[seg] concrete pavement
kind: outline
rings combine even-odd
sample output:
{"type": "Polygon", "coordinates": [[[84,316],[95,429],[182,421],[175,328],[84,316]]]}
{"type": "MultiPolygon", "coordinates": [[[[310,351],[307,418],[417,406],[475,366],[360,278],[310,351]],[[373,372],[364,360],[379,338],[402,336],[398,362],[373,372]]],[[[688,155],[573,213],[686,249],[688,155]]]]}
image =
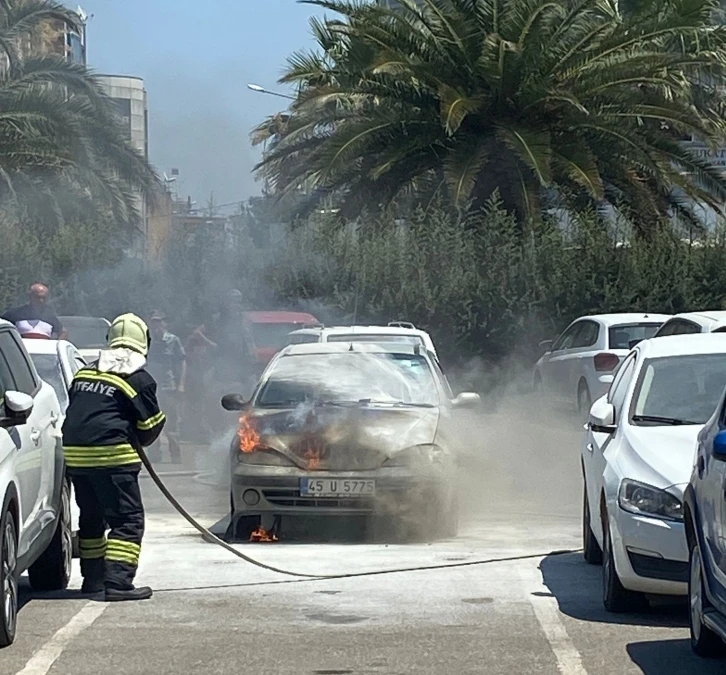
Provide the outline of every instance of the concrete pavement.
{"type": "MultiPolygon", "coordinates": [[[[245,552],[266,562],[295,571],[317,574],[359,573],[415,567],[440,566],[434,569],[330,580],[296,580],[251,567],[201,539],[162,501],[148,480],[143,484],[150,514],[138,582],[154,585],[157,594],[149,602],[108,605],[74,598],[72,592],[51,596],[32,596],[26,587],[16,645],[0,653],[0,672],[4,675],[112,675],[228,673],[339,675],[421,675],[496,674],[627,675],[631,673],[723,673],[724,663],[701,661],[690,654],[684,606],[667,606],[639,616],[616,616],[605,613],[600,598],[600,569],[584,564],[579,553],[549,556],[547,552],[579,547],[581,492],[578,458],[579,429],[570,419],[556,422],[547,415],[535,422],[514,408],[468,425],[472,448],[460,486],[466,511],[460,536],[452,540],[407,545],[319,539],[243,546],[245,552]],[[482,562],[511,556],[535,556],[509,562],[482,562]]],[[[226,513],[227,491],[199,483],[188,475],[169,478],[170,487],[192,511],[210,525],[226,513]]]]}

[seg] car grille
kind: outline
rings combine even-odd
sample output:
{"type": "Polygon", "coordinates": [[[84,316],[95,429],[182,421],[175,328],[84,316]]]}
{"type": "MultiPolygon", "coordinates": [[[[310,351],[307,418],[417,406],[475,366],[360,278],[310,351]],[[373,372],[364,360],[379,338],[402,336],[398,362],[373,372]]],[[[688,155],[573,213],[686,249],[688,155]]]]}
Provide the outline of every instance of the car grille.
{"type": "Polygon", "coordinates": [[[345,498],[311,498],[301,497],[299,489],[263,489],[263,495],[268,502],[275,505],[287,507],[316,508],[338,508],[363,512],[369,512],[373,510],[373,503],[370,499],[360,498],[347,499],[345,498]]]}
{"type": "Polygon", "coordinates": [[[676,582],[687,582],[689,574],[688,564],[689,563],[652,557],[628,551],[628,557],[635,573],[639,576],[647,578],[658,579],[676,582]]]}

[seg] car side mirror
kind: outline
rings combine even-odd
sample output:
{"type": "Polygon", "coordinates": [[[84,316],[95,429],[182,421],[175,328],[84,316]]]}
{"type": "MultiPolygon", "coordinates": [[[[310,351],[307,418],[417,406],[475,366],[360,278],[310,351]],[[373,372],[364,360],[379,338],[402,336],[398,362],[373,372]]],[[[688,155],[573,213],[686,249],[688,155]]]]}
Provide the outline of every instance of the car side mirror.
{"type": "Polygon", "coordinates": [[[22,425],[26,423],[33,409],[34,401],[30,395],[21,392],[9,390],[5,392],[4,402],[2,408],[2,416],[0,416],[0,428],[9,428],[22,425]]]}
{"type": "Polygon", "coordinates": [[[224,409],[230,411],[240,411],[244,409],[246,405],[246,402],[240,393],[231,393],[222,397],[221,404],[224,409]]]}
{"type": "Polygon", "coordinates": [[[549,352],[553,349],[552,348],[554,341],[552,340],[544,340],[540,342],[539,343],[539,348],[545,353],[549,352]]]}
{"type": "Polygon", "coordinates": [[[723,430],[717,433],[713,441],[712,453],[715,459],[722,461],[726,461],[726,430],[723,430]]]}
{"type": "Polygon", "coordinates": [[[459,394],[453,399],[452,404],[455,408],[473,408],[477,406],[481,403],[481,398],[479,394],[470,392],[464,392],[459,394]]]}
{"type": "Polygon", "coordinates": [[[594,402],[590,410],[589,419],[589,425],[592,431],[611,434],[615,432],[615,410],[613,405],[607,401],[607,397],[604,396],[594,402]]]}

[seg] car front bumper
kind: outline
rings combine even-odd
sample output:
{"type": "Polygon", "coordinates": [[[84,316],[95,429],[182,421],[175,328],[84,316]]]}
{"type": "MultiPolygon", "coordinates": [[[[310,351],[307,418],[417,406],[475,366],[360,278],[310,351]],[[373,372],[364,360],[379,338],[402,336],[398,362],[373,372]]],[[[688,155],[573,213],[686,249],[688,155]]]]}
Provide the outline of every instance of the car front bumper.
{"type": "Polygon", "coordinates": [[[611,521],[611,533],[616,570],[623,586],[629,590],[652,594],[675,595],[687,595],[688,555],[684,523],[665,520],[650,516],[632,514],[616,506],[615,513],[611,521]]]}
{"type": "Polygon", "coordinates": [[[443,474],[421,476],[406,467],[382,468],[370,471],[307,471],[294,467],[277,467],[253,465],[239,463],[233,468],[231,486],[231,498],[235,516],[254,516],[266,514],[303,516],[404,515],[408,512],[420,512],[420,508],[439,502],[450,487],[443,474]],[[300,479],[305,478],[371,479],[375,481],[375,497],[303,497],[300,493],[300,479]]]}

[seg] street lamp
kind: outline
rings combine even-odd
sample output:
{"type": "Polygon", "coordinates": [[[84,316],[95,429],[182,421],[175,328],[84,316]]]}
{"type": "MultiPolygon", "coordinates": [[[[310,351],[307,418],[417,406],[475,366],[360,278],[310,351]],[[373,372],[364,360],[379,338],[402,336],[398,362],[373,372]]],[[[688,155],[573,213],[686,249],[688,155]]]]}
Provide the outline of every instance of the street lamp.
{"type": "Polygon", "coordinates": [[[265,88],[257,84],[248,84],[247,87],[251,90],[256,92],[280,97],[292,100],[296,100],[296,97],[289,95],[265,89],[265,88]]]}

